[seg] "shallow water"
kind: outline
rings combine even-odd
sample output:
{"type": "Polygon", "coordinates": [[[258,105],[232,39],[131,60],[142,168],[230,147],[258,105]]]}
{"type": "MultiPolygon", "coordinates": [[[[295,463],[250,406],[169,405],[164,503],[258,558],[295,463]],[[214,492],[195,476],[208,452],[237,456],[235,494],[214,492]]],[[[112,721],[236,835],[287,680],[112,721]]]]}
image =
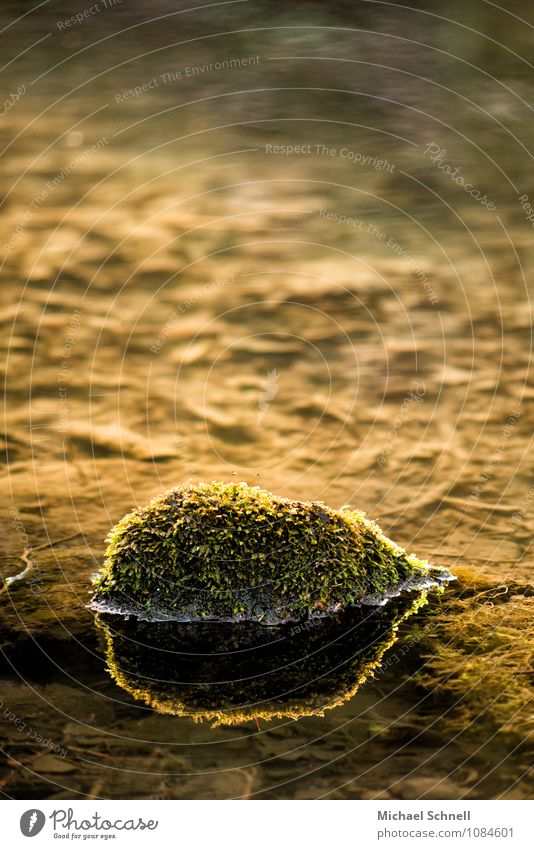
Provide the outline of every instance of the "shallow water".
{"type": "Polygon", "coordinates": [[[220,724],[238,724],[249,720],[291,718],[319,715],[353,697],[363,683],[372,678],[388,648],[394,644],[399,625],[426,602],[426,593],[412,593],[380,607],[356,606],[319,620],[312,619],[271,628],[254,622],[226,623],[148,623],[118,615],[98,615],[95,620],[102,633],[108,669],[118,685],[136,699],[163,713],[211,721],[215,727],[220,724]]]}
{"type": "MultiPolygon", "coordinates": [[[[486,3],[420,4],[420,11],[377,3],[262,4],[253,0],[147,21],[146,4],[128,2],[63,30],[57,25],[73,12],[49,3],[3,32],[4,91],[25,90],[1,116],[2,307],[6,407],[1,574],[7,578],[34,566],[0,596],[4,678],[0,722],[4,754],[0,785],[7,797],[198,798],[475,798],[532,796],[532,749],[510,715],[505,734],[482,717],[461,734],[445,724],[457,707],[449,694],[422,685],[419,673],[433,667],[424,634],[464,590],[462,581],[402,625],[381,675],[360,688],[354,698],[322,716],[219,728],[157,713],[121,690],[111,679],[87,603],[90,577],[100,565],[109,528],[128,510],[185,479],[243,479],[279,494],[364,509],[392,539],[430,561],[499,585],[530,585],[533,515],[532,467],[531,294],[534,239],[522,196],[532,197],[532,9],[520,1],[508,13],[486,3]],[[459,168],[478,199],[453,180],[444,167],[459,168]]],[[[27,9],[25,3],[2,6],[2,28],[27,9]]],[[[187,6],[150,3],[155,18],[187,6]]],[[[470,674],[464,686],[485,692],[486,679],[470,674]]]]}

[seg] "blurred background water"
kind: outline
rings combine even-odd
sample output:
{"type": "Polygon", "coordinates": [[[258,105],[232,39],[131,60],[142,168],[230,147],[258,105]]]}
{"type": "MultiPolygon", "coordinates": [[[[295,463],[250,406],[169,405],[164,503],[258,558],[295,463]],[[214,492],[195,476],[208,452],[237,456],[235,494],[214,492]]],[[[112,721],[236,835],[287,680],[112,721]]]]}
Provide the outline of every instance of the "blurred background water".
{"type": "MultiPolygon", "coordinates": [[[[505,731],[474,716],[468,735],[446,730],[445,719],[456,707],[438,688],[423,688],[419,674],[433,662],[418,635],[449,604],[447,596],[402,627],[407,651],[346,704],[318,717],[212,730],[188,719],[158,715],[121,692],[106,673],[103,652],[85,604],[91,575],[101,563],[106,532],[126,511],[182,480],[239,479],[282,495],[362,508],[399,544],[455,571],[464,568],[494,585],[529,585],[533,517],[532,460],[531,304],[534,194],[531,48],[534,19],[528,2],[514,2],[505,9],[481,0],[472,3],[298,2],[290,5],[242,0],[191,7],[186,3],[99,0],[98,4],[4,2],[0,14],[3,104],[0,126],[3,364],[5,387],[2,576],[16,576],[30,557],[34,571],[0,595],[4,666],[2,791],[7,797],[200,798],[448,798],[532,795],[531,746],[515,736],[513,714],[505,731]],[[21,729],[21,722],[69,753],[62,757],[21,729]]],[[[466,676],[466,688],[485,692],[486,679],[466,676]]]]}

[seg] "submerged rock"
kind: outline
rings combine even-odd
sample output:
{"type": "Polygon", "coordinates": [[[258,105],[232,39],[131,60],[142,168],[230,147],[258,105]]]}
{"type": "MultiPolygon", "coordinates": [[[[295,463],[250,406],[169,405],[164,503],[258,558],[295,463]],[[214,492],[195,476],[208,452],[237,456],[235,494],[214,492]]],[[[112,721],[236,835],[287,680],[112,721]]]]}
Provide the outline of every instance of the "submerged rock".
{"type": "Polygon", "coordinates": [[[97,611],[130,614],[149,620],[173,619],[186,622],[209,620],[228,621],[251,620],[273,623],[325,615],[355,604],[381,604],[401,591],[436,586],[453,577],[446,571],[420,560],[391,541],[363,513],[346,507],[336,511],[319,502],[302,502],[276,496],[245,483],[204,483],[179,486],[156,497],[147,505],[128,514],[109,532],[105,563],[96,577],[91,608],[97,611]]]}

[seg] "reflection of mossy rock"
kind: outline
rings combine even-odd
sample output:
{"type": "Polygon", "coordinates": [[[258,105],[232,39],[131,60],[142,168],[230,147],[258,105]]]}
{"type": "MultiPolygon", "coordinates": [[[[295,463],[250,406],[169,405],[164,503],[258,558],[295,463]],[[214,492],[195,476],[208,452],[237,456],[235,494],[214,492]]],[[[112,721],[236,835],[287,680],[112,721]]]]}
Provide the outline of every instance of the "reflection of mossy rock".
{"type": "Polygon", "coordinates": [[[207,618],[264,620],[276,622],[334,611],[351,604],[383,597],[404,587],[425,585],[443,573],[391,542],[363,513],[344,508],[338,512],[319,502],[301,502],[275,496],[243,483],[205,483],[175,487],[125,516],[109,534],[105,563],[97,578],[92,605],[95,610],[129,612],[151,619],[167,615],[190,622],[207,618]]]}
{"type": "Polygon", "coordinates": [[[159,712],[212,721],[215,725],[240,723],[255,718],[266,719],[318,715],[349,700],[379,665],[385,652],[395,642],[398,625],[426,602],[426,591],[394,598],[388,605],[352,607],[332,616],[299,624],[290,624],[268,627],[252,622],[228,623],[188,623],[166,622],[150,623],[111,614],[99,614],[96,619],[105,639],[108,670],[118,685],[133,696],[159,712]]]}

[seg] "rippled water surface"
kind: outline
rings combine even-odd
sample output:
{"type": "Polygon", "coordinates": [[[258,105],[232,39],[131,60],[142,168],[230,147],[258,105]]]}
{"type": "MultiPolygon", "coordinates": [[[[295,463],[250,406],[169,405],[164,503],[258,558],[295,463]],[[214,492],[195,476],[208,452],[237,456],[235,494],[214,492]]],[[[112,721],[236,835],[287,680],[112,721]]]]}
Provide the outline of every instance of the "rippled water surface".
{"type": "Polygon", "coordinates": [[[513,661],[524,685],[516,702],[492,715],[499,659],[477,667],[476,653],[508,635],[527,633],[531,616],[532,459],[531,294],[534,241],[527,203],[534,204],[532,8],[517,1],[506,11],[486,2],[413,4],[411,8],[376,2],[294,3],[229,2],[192,11],[187,4],[124,2],[66,26],[72,4],[3,3],[1,14],[3,105],[0,130],[2,278],[0,291],[5,388],[2,577],[25,576],[4,586],[0,601],[3,684],[0,711],[2,793],[14,798],[532,798],[532,746],[523,730],[532,675],[528,651],[513,661]],[[362,508],[396,542],[459,575],[459,582],[404,622],[378,676],[324,716],[280,717],[220,727],[158,712],[119,687],[106,668],[105,645],[87,605],[91,576],[101,564],[108,530],[130,508],[187,479],[245,480],[284,496],[362,508]],[[473,599],[477,580],[485,587],[469,610],[469,639],[440,636],[435,623],[454,617],[459,598],[473,599]],[[454,652],[457,689],[446,689],[441,662],[454,652]]]}

